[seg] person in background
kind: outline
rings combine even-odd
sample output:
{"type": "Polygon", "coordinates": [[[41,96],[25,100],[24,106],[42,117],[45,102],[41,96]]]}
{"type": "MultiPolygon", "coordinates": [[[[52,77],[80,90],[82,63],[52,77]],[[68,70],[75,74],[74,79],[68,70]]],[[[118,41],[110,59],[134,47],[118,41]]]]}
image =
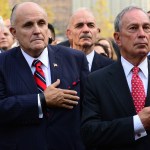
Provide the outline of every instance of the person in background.
{"type": "Polygon", "coordinates": [[[80,135],[80,125],[81,105],[83,97],[83,91],[86,78],[88,71],[88,64],[85,56],[82,52],[68,48],[56,45],[54,46],[48,44],[48,18],[47,14],[43,8],[34,2],[22,2],[13,7],[11,15],[11,25],[10,30],[13,35],[19,42],[19,46],[0,54],[0,130],[0,150],[7,150],[11,149],[24,150],[85,150],[80,135]]]}
{"type": "Polygon", "coordinates": [[[97,42],[98,43],[95,43],[94,49],[97,53],[105,56],[108,57],[109,53],[108,48],[105,46],[97,42]]]}
{"type": "Polygon", "coordinates": [[[101,150],[146,150],[150,145],[150,81],[149,83],[150,77],[150,61],[146,58],[150,48],[150,20],[146,12],[140,8],[134,6],[130,6],[123,9],[117,16],[114,23],[115,30],[114,34],[114,38],[119,47],[121,55],[121,59],[113,64],[105,68],[93,73],[89,74],[86,84],[85,95],[85,99],[83,102],[83,109],[81,131],[82,137],[85,144],[88,149],[101,150]]]}
{"type": "Polygon", "coordinates": [[[100,29],[97,27],[96,20],[92,12],[87,8],[79,8],[79,9],[75,11],[71,17],[70,17],[67,29],[67,35],[68,39],[72,42],[70,44],[73,49],[76,49],[84,52],[87,58],[89,65],[89,71],[91,72],[104,67],[113,63],[114,61],[106,57],[99,54],[94,51],[94,45],[97,39],[97,34],[101,33],[100,32],[100,29]]]}
{"type": "Polygon", "coordinates": [[[67,47],[71,47],[69,40],[64,40],[66,41],[63,41],[57,44],[58,45],[66,46],[67,47]]]}
{"type": "MultiPolygon", "coordinates": [[[[66,34],[67,40],[63,41],[57,44],[60,45],[68,47],[73,47],[73,44],[72,39],[69,38],[67,30],[66,29],[66,34]]],[[[67,28],[68,30],[68,25],[67,28]]]]}
{"type": "Polygon", "coordinates": [[[4,25],[2,31],[0,33],[0,48],[4,50],[5,51],[6,51],[16,46],[16,40],[10,32],[8,27],[4,25]]]}
{"type": "Polygon", "coordinates": [[[121,57],[119,48],[115,40],[113,39],[115,38],[109,38],[109,39],[111,42],[117,56],[117,60],[121,59],[119,58],[121,57]]]}
{"type": "MultiPolygon", "coordinates": [[[[4,26],[3,18],[0,16],[0,35],[2,31],[4,26]]],[[[4,52],[4,50],[0,48],[0,53],[4,52]]]]}
{"type": "MultiPolygon", "coordinates": [[[[149,17],[150,20],[150,10],[148,11],[147,12],[147,13],[149,17]]],[[[150,59],[150,51],[148,54],[148,59],[150,59]]]]}
{"type": "Polygon", "coordinates": [[[49,33],[48,31],[49,37],[49,42],[48,43],[52,45],[56,45],[57,43],[56,39],[55,30],[52,24],[48,23],[48,25],[49,33]]]}
{"type": "Polygon", "coordinates": [[[150,11],[147,11],[147,13],[150,19],[150,11]]]}
{"type": "Polygon", "coordinates": [[[112,44],[113,43],[109,40],[111,39],[105,38],[99,38],[98,43],[100,43],[100,44],[105,46],[106,47],[107,47],[109,53],[108,56],[109,58],[114,60],[115,62],[117,60],[117,56],[112,44]]]}

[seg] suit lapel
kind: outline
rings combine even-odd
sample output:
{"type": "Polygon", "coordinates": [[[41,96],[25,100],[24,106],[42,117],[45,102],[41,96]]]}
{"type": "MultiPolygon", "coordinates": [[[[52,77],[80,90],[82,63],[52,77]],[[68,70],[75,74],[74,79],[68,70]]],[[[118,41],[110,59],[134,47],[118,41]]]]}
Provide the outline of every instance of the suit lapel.
{"type": "Polygon", "coordinates": [[[148,60],[148,85],[147,92],[147,96],[145,104],[145,106],[150,106],[150,60],[148,60]]]}
{"type": "Polygon", "coordinates": [[[101,65],[100,60],[98,56],[99,54],[98,55],[95,51],[94,54],[94,56],[91,69],[91,72],[96,70],[100,68],[101,68],[100,63],[101,65]]]}
{"type": "Polygon", "coordinates": [[[53,84],[57,79],[60,79],[61,81],[61,76],[62,78],[61,73],[62,71],[60,66],[62,65],[61,62],[62,59],[61,58],[60,53],[58,53],[59,50],[58,49],[52,50],[50,46],[48,46],[48,51],[49,59],[51,74],[51,80],[53,84]]]}
{"type": "Polygon", "coordinates": [[[18,47],[17,46],[15,53],[13,53],[12,61],[14,64],[14,72],[17,72],[16,76],[17,75],[21,76],[19,77],[17,78],[19,79],[21,77],[21,79],[27,87],[31,92],[32,93],[37,92],[37,90],[35,82],[30,68],[24,57],[21,52],[20,48],[18,47]]]}
{"type": "Polygon", "coordinates": [[[135,110],[132,98],[128,85],[124,72],[123,68],[120,61],[119,61],[114,64],[115,65],[115,69],[113,66],[113,69],[110,69],[110,73],[108,78],[108,82],[109,86],[112,90],[115,95],[116,98],[117,96],[117,102],[127,115],[135,114],[135,110]]]}
{"type": "MultiPolygon", "coordinates": [[[[32,92],[37,92],[37,90],[35,82],[30,68],[28,64],[23,56],[19,47],[18,47],[14,53],[13,52],[12,62],[14,62],[14,72],[16,69],[17,75],[19,75],[20,76],[22,81],[24,82],[28,89],[32,92]],[[15,58],[15,62],[14,60],[15,58]]],[[[59,51],[58,49],[52,50],[49,45],[48,48],[48,52],[50,67],[51,75],[51,79],[52,83],[56,81],[58,79],[62,80],[61,79],[62,75],[61,77],[62,70],[60,66],[62,58],[61,60],[60,52],[59,54],[58,51],[59,51]]]]}

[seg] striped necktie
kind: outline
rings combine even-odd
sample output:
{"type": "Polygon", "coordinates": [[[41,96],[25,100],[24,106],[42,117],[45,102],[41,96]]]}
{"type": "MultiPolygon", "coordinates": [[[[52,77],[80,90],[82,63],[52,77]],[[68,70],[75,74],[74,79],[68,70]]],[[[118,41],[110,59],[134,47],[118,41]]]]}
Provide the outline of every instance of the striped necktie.
{"type": "Polygon", "coordinates": [[[39,91],[42,92],[46,89],[46,82],[44,73],[41,67],[42,66],[42,62],[40,60],[36,59],[37,60],[34,60],[32,64],[35,68],[34,77],[36,83],[39,91]]]}

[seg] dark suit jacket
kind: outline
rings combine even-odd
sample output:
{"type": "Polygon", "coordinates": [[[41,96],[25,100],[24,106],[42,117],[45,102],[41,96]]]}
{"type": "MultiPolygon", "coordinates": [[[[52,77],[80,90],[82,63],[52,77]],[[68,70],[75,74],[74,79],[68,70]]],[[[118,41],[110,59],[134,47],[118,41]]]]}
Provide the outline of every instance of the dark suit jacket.
{"type": "Polygon", "coordinates": [[[0,53],[5,52],[3,49],[0,49],[0,53]]]}
{"type": "MultiPolygon", "coordinates": [[[[111,64],[114,62],[113,60],[106,57],[102,55],[97,53],[98,52],[95,52],[92,64],[91,71],[92,72],[99,69],[111,64]]],[[[70,45],[69,40],[67,40],[58,44],[58,45],[67,46],[65,47],[70,47],[70,45]]]]}
{"type": "MultiPolygon", "coordinates": [[[[134,136],[133,116],[137,114],[136,113],[132,98],[126,79],[123,68],[120,61],[109,66],[99,70],[90,74],[86,83],[87,83],[85,91],[85,99],[83,103],[83,110],[82,127],[81,132],[82,130],[82,136],[85,144],[89,149],[94,148],[97,150],[144,150],[150,147],[150,135],[147,130],[148,135],[139,139],[135,141],[134,136]]],[[[148,90],[147,95],[146,102],[145,106],[150,106],[150,81],[148,84],[148,90]]],[[[150,72],[149,77],[150,79],[150,72]]],[[[150,65],[149,68],[150,71],[150,65]]]]}
{"type": "Polygon", "coordinates": [[[92,64],[91,71],[92,72],[104,67],[109,65],[113,63],[114,62],[111,58],[110,60],[109,58],[97,53],[98,52],[95,52],[92,64]]]}
{"type": "Polygon", "coordinates": [[[67,40],[62,42],[61,42],[56,45],[58,45],[67,46],[65,47],[70,47],[70,43],[69,40],[67,40]]]}
{"type": "MultiPolygon", "coordinates": [[[[39,119],[38,105],[37,96],[38,91],[31,71],[24,57],[23,56],[19,47],[10,50],[0,55],[0,121],[0,149],[3,150],[64,150],[83,150],[83,147],[80,136],[80,105],[82,98],[80,99],[79,104],[71,110],[59,108],[48,109],[48,118],[45,114],[42,119],[39,119]]],[[[79,96],[85,82],[85,79],[88,73],[88,69],[86,57],[82,52],[73,50],[69,48],[65,48],[60,46],[48,46],[48,52],[51,69],[52,84],[55,80],[59,78],[61,82],[59,88],[68,88],[69,86],[73,89],[77,91],[79,96]],[[80,80],[79,84],[73,86],[72,83],[80,80]]]]}

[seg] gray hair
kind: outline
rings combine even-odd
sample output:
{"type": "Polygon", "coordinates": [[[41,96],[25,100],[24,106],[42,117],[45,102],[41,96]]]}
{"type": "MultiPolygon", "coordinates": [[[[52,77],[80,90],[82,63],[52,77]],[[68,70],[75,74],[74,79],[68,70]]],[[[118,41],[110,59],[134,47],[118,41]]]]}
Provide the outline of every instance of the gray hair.
{"type": "Polygon", "coordinates": [[[114,28],[115,32],[120,32],[122,23],[122,17],[128,12],[135,9],[140,10],[146,14],[148,16],[147,12],[142,9],[142,8],[135,6],[129,6],[125,8],[116,16],[116,18],[114,22],[114,28]]]}
{"type": "Polygon", "coordinates": [[[16,8],[17,8],[19,4],[17,4],[15,5],[14,6],[12,9],[10,18],[10,22],[12,26],[13,26],[16,19],[15,15],[16,17],[16,8]]]}

